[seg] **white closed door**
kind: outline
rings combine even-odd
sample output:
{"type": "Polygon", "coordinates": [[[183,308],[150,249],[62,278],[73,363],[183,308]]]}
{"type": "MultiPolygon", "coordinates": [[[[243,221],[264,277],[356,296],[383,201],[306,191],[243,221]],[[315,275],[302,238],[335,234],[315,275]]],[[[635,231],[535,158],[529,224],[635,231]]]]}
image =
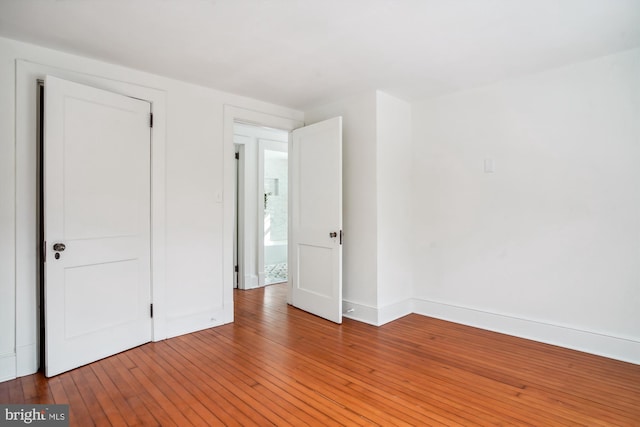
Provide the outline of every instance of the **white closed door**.
{"type": "Polygon", "coordinates": [[[44,153],[43,189],[44,193],[44,230],[46,246],[45,275],[45,375],[52,376],[147,342],[151,340],[150,291],[150,103],[109,92],[48,76],[45,80],[44,153]]]}
{"type": "Polygon", "coordinates": [[[289,255],[289,279],[291,283],[291,301],[294,306],[337,323],[342,323],[342,117],[337,117],[293,131],[289,146],[290,188],[290,219],[291,229],[289,255]]]}

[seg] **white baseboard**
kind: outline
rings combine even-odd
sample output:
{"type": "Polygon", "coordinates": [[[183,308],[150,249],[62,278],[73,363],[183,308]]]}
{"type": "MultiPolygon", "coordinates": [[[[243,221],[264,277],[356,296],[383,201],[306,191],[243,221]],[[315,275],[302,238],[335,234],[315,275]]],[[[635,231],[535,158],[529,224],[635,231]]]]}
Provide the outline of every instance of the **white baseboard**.
{"type": "Polygon", "coordinates": [[[617,337],[546,323],[503,315],[421,299],[413,299],[413,311],[418,314],[510,335],[563,347],[619,360],[636,364],[640,364],[640,342],[632,339],[617,337]]]}
{"type": "Polygon", "coordinates": [[[350,319],[359,321],[376,326],[380,326],[405,316],[413,312],[412,299],[408,299],[379,308],[378,308],[343,300],[343,316],[350,319]]]}
{"type": "Polygon", "coordinates": [[[29,345],[20,346],[16,348],[16,375],[19,377],[36,373],[39,365],[38,356],[37,345],[34,343],[29,345]]]}
{"type": "MultiPolygon", "coordinates": [[[[0,355],[0,382],[11,380],[17,378],[16,371],[16,353],[9,353],[0,355]]],[[[5,403],[11,403],[9,402],[2,402],[5,403]]]]}
{"type": "Polygon", "coordinates": [[[249,289],[254,289],[259,287],[259,277],[256,275],[245,275],[244,278],[242,289],[248,290],[249,289]]]}
{"type": "Polygon", "coordinates": [[[413,313],[413,302],[410,298],[406,300],[402,301],[382,307],[378,309],[378,325],[383,325],[390,322],[413,313]]]}
{"type": "Polygon", "coordinates": [[[355,303],[347,300],[343,300],[342,304],[343,310],[343,317],[362,322],[375,326],[379,326],[377,323],[377,319],[378,317],[376,308],[369,306],[355,303]]]}
{"type": "MultiPolygon", "coordinates": [[[[225,320],[229,318],[229,314],[222,308],[215,310],[209,310],[191,314],[166,318],[166,328],[167,334],[166,338],[170,338],[225,324],[225,320]]],[[[233,311],[233,306],[227,309],[233,311]]]]}

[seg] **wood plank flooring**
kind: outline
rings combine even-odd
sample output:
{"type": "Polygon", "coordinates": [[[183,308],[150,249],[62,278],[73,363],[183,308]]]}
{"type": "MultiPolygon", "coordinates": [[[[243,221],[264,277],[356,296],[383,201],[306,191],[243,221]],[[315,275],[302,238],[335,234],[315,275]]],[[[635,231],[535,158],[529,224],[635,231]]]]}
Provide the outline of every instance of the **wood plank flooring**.
{"type": "Polygon", "coordinates": [[[534,426],[640,426],[640,366],[485,331],[413,314],[379,328],[348,320],[338,326],[286,305],[286,286],[273,285],[261,290],[236,291],[236,323],[160,342],[147,344],[47,380],[40,373],[0,384],[0,403],[70,403],[71,425],[207,426],[292,425],[470,426],[501,425],[534,426]]]}

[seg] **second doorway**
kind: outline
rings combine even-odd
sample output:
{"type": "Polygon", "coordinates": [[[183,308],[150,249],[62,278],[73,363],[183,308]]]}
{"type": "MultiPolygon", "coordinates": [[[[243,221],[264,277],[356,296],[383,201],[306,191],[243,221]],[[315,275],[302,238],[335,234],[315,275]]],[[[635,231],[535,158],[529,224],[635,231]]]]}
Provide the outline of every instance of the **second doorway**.
{"type": "Polygon", "coordinates": [[[237,213],[235,238],[236,256],[236,287],[244,290],[288,281],[288,160],[288,132],[276,129],[236,122],[234,126],[234,141],[237,161],[236,208],[237,213]]]}

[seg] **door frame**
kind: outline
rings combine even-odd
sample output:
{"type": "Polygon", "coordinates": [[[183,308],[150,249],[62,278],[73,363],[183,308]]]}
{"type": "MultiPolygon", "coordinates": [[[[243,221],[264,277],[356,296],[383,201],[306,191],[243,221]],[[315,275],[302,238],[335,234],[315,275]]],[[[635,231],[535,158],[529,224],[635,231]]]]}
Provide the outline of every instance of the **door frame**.
{"type": "Polygon", "coordinates": [[[241,251],[240,244],[240,217],[238,213],[240,210],[240,201],[242,192],[240,179],[241,163],[240,158],[242,157],[240,153],[241,151],[241,146],[234,143],[235,160],[234,165],[235,182],[234,191],[234,208],[236,213],[234,217],[233,255],[234,259],[233,262],[234,268],[233,272],[234,276],[233,281],[233,289],[239,289],[241,284],[240,281],[240,255],[241,251]]]}
{"type": "Polygon", "coordinates": [[[39,308],[40,295],[37,285],[38,281],[41,244],[38,240],[38,196],[37,101],[38,81],[49,75],[150,102],[154,120],[151,137],[151,291],[154,314],[152,321],[152,341],[158,341],[166,338],[165,269],[165,194],[166,92],[121,81],[108,79],[23,60],[16,60],[16,215],[15,219],[16,287],[16,338],[16,377],[34,373],[38,371],[40,342],[39,335],[39,308]]]}
{"type": "MultiPolygon", "coordinates": [[[[225,201],[223,211],[223,274],[224,304],[233,304],[233,239],[235,208],[235,201],[231,199],[234,195],[234,163],[235,159],[234,136],[234,123],[238,121],[258,126],[263,126],[290,132],[295,129],[304,126],[304,122],[300,113],[300,119],[283,117],[251,110],[232,105],[224,104],[224,147],[223,151],[224,157],[223,179],[224,185],[223,192],[225,201]]],[[[287,297],[288,302],[291,303],[291,288],[289,285],[287,297]]],[[[233,321],[233,313],[230,313],[231,319],[224,319],[229,322],[233,321]]]]}

